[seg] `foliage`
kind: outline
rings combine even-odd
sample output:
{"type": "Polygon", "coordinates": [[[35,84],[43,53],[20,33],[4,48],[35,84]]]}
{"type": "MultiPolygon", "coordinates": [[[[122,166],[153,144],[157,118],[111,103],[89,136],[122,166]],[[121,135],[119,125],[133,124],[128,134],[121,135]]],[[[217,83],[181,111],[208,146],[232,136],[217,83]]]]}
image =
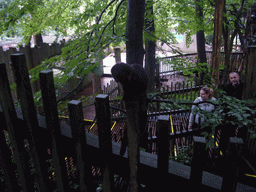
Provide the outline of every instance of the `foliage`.
{"type": "Polygon", "coordinates": [[[176,156],[170,156],[169,158],[173,161],[174,161],[185,164],[191,164],[192,160],[193,149],[193,145],[191,144],[187,145],[186,145],[182,147],[178,147],[177,152],[178,152],[176,156]]]}
{"type": "MultiPolygon", "coordinates": [[[[96,0],[85,1],[81,0],[72,0],[68,1],[64,0],[4,0],[9,4],[2,9],[0,13],[0,34],[4,34],[9,30],[17,30],[22,31],[23,42],[28,43],[31,36],[46,31],[54,31],[61,36],[69,36],[69,40],[63,49],[61,55],[48,59],[30,71],[32,81],[36,80],[40,71],[47,69],[52,69],[54,66],[63,67],[61,75],[54,77],[56,91],[60,87],[72,77],[84,77],[94,70],[99,69],[99,61],[103,59],[106,53],[104,51],[107,46],[116,46],[125,41],[126,25],[126,16],[127,2],[124,0],[106,0],[102,1],[96,0]]],[[[146,6],[154,6],[154,14],[148,13],[146,15],[148,19],[154,20],[156,31],[153,35],[146,27],[144,30],[144,38],[151,40],[161,40],[162,43],[166,43],[176,50],[176,48],[171,44],[176,43],[174,34],[170,31],[170,27],[174,27],[178,34],[187,34],[187,44],[192,41],[190,36],[203,29],[205,33],[211,35],[213,30],[214,1],[202,0],[198,1],[186,0],[163,0],[159,1],[148,1],[146,6]],[[205,18],[202,22],[195,10],[197,5],[202,6],[205,18]]],[[[195,58],[189,61],[180,57],[167,62],[166,63],[174,66],[174,69],[183,71],[184,75],[188,75],[193,76],[194,72],[208,75],[205,79],[205,84],[209,84],[213,81],[210,76],[212,69],[205,63],[201,63],[195,64],[197,59],[195,58]]],[[[240,6],[240,1],[232,1],[228,0],[226,3],[226,12],[225,17],[229,22],[227,25],[233,29],[235,28],[235,21],[239,19],[240,26],[245,23],[239,18],[237,18],[235,12],[240,6]]],[[[246,10],[250,7],[253,1],[245,1],[244,8],[246,10]]],[[[41,101],[40,93],[35,95],[36,104],[41,101]]]]}
{"type": "MultiPolygon", "coordinates": [[[[62,0],[57,1],[51,0],[31,0],[27,1],[23,0],[15,0],[6,8],[0,12],[0,35],[12,27],[22,30],[23,41],[26,45],[30,40],[31,35],[38,34],[45,30],[57,30],[60,36],[65,36],[69,35],[70,39],[62,50],[62,54],[56,57],[50,58],[30,71],[32,82],[39,78],[39,72],[46,69],[51,69],[55,66],[61,66],[63,69],[60,76],[55,77],[55,88],[62,86],[72,77],[84,77],[89,74],[92,70],[97,70],[99,67],[99,61],[103,59],[105,54],[104,49],[112,43],[116,43],[124,41],[126,12],[126,4],[125,0],[99,1],[94,0],[90,1],[74,0],[70,1],[62,0]]],[[[41,101],[40,97],[37,97],[37,101],[41,101]]]]}
{"type": "MultiPolygon", "coordinates": [[[[202,132],[202,136],[206,137],[207,141],[207,147],[214,147],[214,140],[212,136],[215,134],[215,130],[217,126],[224,125],[235,125],[239,128],[243,128],[243,129],[247,128],[249,133],[251,134],[251,138],[256,138],[256,100],[239,100],[233,97],[227,96],[221,90],[217,90],[219,96],[216,100],[211,102],[215,104],[215,110],[210,113],[206,111],[200,110],[196,107],[193,113],[198,115],[206,120],[202,123],[201,128],[203,129],[207,127],[210,127],[207,132],[202,132]]],[[[164,100],[169,102],[168,103],[162,102],[160,106],[161,106],[161,110],[176,109],[191,110],[191,103],[193,103],[193,100],[186,100],[184,99],[178,100],[174,98],[163,97],[164,100]]],[[[156,93],[151,97],[159,95],[159,93],[156,93]]],[[[154,105],[153,103],[150,105],[154,105]]]]}

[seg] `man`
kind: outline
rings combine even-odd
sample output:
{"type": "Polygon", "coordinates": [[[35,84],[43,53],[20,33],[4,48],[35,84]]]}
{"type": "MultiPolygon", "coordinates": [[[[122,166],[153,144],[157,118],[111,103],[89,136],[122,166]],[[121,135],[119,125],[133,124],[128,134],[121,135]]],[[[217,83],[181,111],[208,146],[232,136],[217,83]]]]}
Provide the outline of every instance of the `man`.
{"type": "Polygon", "coordinates": [[[230,82],[226,84],[225,84],[223,89],[226,93],[227,96],[232,96],[238,99],[242,100],[244,85],[244,84],[240,79],[240,77],[238,73],[236,72],[232,72],[229,74],[229,78],[230,82]]]}
{"type": "MultiPolygon", "coordinates": [[[[228,146],[228,142],[227,138],[229,137],[233,137],[237,134],[239,135],[239,137],[243,137],[244,131],[245,130],[239,129],[237,133],[237,130],[238,126],[231,123],[233,121],[236,119],[234,116],[229,116],[228,114],[230,110],[229,108],[224,108],[223,113],[225,114],[223,122],[224,124],[219,127],[221,129],[221,133],[219,143],[220,150],[222,151],[223,155],[225,155],[228,146]]],[[[244,84],[240,79],[240,77],[238,73],[236,72],[232,72],[229,74],[229,78],[230,82],[224,85],[223,91],[225,91],[227,96],[231,96],[236,98],[240,100],[242,100],[244,85],[244,84]]]]}

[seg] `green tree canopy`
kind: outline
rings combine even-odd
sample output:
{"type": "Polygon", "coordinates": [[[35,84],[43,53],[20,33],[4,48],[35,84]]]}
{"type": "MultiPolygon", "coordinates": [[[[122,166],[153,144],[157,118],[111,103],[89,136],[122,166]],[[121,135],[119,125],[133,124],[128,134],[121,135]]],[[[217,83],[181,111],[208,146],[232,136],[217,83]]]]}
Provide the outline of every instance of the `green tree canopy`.
{"type": "MultiPolygon", "coordinates": [[[[123,0],[72,0],[68,1],[64,0],[5,0],[8,4],[0,4],[2,8],[0,15],[0,34],[6,33],[10,29],[22,31],[23,41],[26,45],[29,41],[31,36],[42,32],[53,31],[57,31],[60,36],[69,36],[70,39],[62,50],[62,54],[44,62],[38,67],[31,71],[33,78],[38,78],[38,71],[48,68],[52,68],[55,64],[61,64],[64,68],[63,75],[56,80],[60,84],[67,81],[73,75],[83,76],[89,73],[93,68],[97,67],[98,63],[92,64],[93,59],[99,61],[105,56],[104,49],[109,45],[115,46],[125,41],[127,17],[127,1],[123,0]]],[[[203,0],[199,1],[191,0],[161,0],[157,1],[149,1],[145,4],[150,7],[153,3],[154,10],[154,14],[146,13],[146,17],[154,21],[155,27],[155,32],[151,32],[145,27],[143,36],[150,40],[160,40],[173,48],[172,44],[176,42],[174,36],[170,31],[170,27],[174,27],[178,34],[187,34],[187,43],[191,42],[191,35],[196,34],[197,31],[202,30],[207,34],[212,34],[213,30],[214,6],[214,1],[203,0]],[[205,18],[202,22],[195,10],[196,3],[200,3],[205,18]]],[[[224,27],[229,27],[229,31],[237,31],[237,25],[241,33],[245,32],[245,21],[242,19],[244,15],[235,13],[243,5],[245,12],[254,2],[251,0],[226,0],[225,8],[226,10],[224,15],[225,19],[224,27]]]]}

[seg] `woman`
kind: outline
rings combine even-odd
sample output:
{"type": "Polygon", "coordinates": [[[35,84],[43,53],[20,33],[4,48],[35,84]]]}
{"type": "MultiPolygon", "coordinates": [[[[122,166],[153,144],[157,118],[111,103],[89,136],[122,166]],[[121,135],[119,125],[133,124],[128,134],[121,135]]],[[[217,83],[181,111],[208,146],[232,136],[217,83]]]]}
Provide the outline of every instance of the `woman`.
{"type": "MultiPolygon", "coordinates": [[[[215,109],[213,104],[207,103],[201,103],[197,105],[193,105],[192,108],[189,120],[189,124],[188,128],[191,129],[193,125],[194,128],[195,126],[196,128],[200,121],[200,125],[204,120],[203,118],[200,118],[199,114],[195,114],[191,113],[197,108],[200,108],[198,109],[209,112],[213,111],[215,109]]],[[[210,89],[206,86],[205,86],[201,88],[200,93],[200,97],[199,97],[196,99],[195,99],[194,103],[198,103],[203,101],[212,100],[217,100],[213,97],[212,92],[212,90],[210,89]]]]}

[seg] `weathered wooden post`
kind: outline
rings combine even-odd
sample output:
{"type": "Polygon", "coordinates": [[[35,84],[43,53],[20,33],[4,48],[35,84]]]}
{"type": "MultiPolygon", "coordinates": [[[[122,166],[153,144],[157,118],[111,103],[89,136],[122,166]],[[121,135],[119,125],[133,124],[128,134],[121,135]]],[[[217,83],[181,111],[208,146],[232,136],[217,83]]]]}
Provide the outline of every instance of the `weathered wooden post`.
{"type": "Polygon", "coordinates": [[[130,170],[129,187],[129,191],[132,192],[138,192],[139,188],[138,181],[138,167],[140,160],[139,141],[140,127],[139,123],[140,111],[140,107],[139,102],[135,100],[135,101],[130,102],[126,102],[127,121],[127,125],[128,145],[128,155],[130,170]]]}
{"type": "Polygon", "coordinates": [[[120,63],[121,61],[121,49],[119,48],[114,48],[114,53],[115,61],[116,63],[120,63]]]}
{"type": "Polygon", "coordinates": [[[256,71],[256,47],[255,45],[253,46],[248,46],[247,49],[247,64],[245,78],[245,84],[243,96],[243,99],[255,99],[256,95],[256,75],[255,77],[256,71]]]}
{"type": "MultiPolygon", "coordinates": [[[[28,176],[31,177],[29,170],[25,170],[29,167],[24,166],[25,162],[23,155],[25,150],[23,146],[24,144],[23,139],[18,137],[19,133],[17,129],[17,117],[12,98],[11,93],[6,67],[4,63],[0,63],[0,101],[1,107],[4,113],[5,122],[3,122],[2,126],[6,125],[8,131],[9,137],[12,142],[11,145],[13,149],[13,155],[16,163],[20,181],[23,189],[25,191],[31,190],[33,187],[29,186],[29,180],[25,178],[28,176]]],[[[18,191],[19,189],[18,183],[16,179],[15,171],[12,163],[11,156],[5,155],[11,153],[6,143],[4,134],[3,133],[1,139],[0,154],[0,164],[4,174],[5,180],[6,190],[13,191],[18,191]]]]}
{"type": "Polygon", "coordinates": [[[191,184],[191,191],[196,191],[200,190],[200,187],[202,182],[202,178],[203,170],[205,163],[205,159],[206,143],[206,139],[203,137],[194,136],[194,144],[192,161],[191,166],[190,180],[191,184]]]}
{"type": "Polygon", "coordinates": [[[220,56],[221,39],[222,27],[222,17],[224,2],[223,0],[214,0],[215,4],[214,24],[214,29],[213,44],[212,63],[212,68],[214,69],[212,72],[212,77],[214,80],[215,87],[218,87],[219,83],[219,74],[220,56]]]}
{"type": "Polygon", "coordinates": [[[148,146],[147,151],[148,153],[152,153],[153,140],[152,133],[152,127],[151,125],[149,129],[148,142],[148,146]]]}
{"type": "Polygon", "coordinates": [[[46,191],[48,186],[47,182],[49,182],[47,169],[43,151],[46,150],[41,144],[40,139],[40,135],[38,134],[39,124],[38,124],[36,108],[35,108],[33,95],[29,77],[28,69],[27,67],[25,54],[21,53],[11,55],[12,68],[14,74],[17,87],[17,91],[18,97],[20,101],[23,117],[25,121],[27,126],[22,129],[27,130],[28,134],[27,136],[30,146],[30,154],[35,167],[36,173],[37,171],[36,177],[38,188],[42,190],[42,191],[46,191]]]}
{"type": "Polygon", "coordinates": [[[92,73],[92,77],[93,93],[94,97],[96,96],[94,95],[100,94],[102,93],[101,80],[101,78],[100,78],[103,73],[103,60],[100,60],[99,62],[99,66],[98,66],[94,69],[93,69],[92,73]]]}
{"type": "Polygon", "coordinates": [[[67,192],[70,191],[69,186],[68,178],[66,170],[66,167],[64,159],[64,155],[62,155],[62,146],[60,145],[61,135],[60,124],[58,116],[56,97],[54,83],[53,75],[53,71],[51,70],[44,70],[39,73],[40,83],[43,101],[45,116],[47,128],[49,131],[51,135],[52,156],[53,160],[54,168],[56,173],[56,177],[57,185],[59,191],[67,192]]]}
{"type": "Polygon", "coordinates": [[[241,156],[240,156],[242,151],[243,141],[241,138],[231,137],[230,136],[229,142],[229,146],[228,148],[226,160],[224,168],[225,169],[224,172],[223,181],[221,190],[227,192],[234,192],[236,191],[238,179],[239,167],[241,160],[241,156]]]}
{"type": "Polygon", "coordinates": [[[69,115],[71,128],[72,135],[75,145],[77,157],[77,166],[80,182],[80,191],[87,192],[93,191],[92,186],[92,170],[89,162],[85,155],[87,151],[87,147],[85,134],[84,121],[82,105],[82,101],[71,100],[68,104],[69,115]]]}
{"type": "Polygon", "coordinates": [[[168,187],[169,183],[168,182],[168,177],[169,159],[170,153],[169,148],[170,144],[169,140],[170,132],[170,119],[169,115],[162,115],[158,117],[157,122],[157,136],[158,156],[157,164],[158,174],[158,186],[160,190],[160,191],[164,191],[169,188],[168,187]]]}
{"type": "Polygon", "coordinates": [[[102,162],[103,178],[103,191],[106,192],[110,192],[113,190],[113,186],[114,176],[111,170],[111,161],[110,157],[112,153],[112,149],[111,130],[110,109],[109,104],[109,96],[105,94],[100,94],[96,97],[95,102],[97,119],[98,127],[99,142],[99,146],[101,150],[101,155],[103,163],[102,162]]]}

